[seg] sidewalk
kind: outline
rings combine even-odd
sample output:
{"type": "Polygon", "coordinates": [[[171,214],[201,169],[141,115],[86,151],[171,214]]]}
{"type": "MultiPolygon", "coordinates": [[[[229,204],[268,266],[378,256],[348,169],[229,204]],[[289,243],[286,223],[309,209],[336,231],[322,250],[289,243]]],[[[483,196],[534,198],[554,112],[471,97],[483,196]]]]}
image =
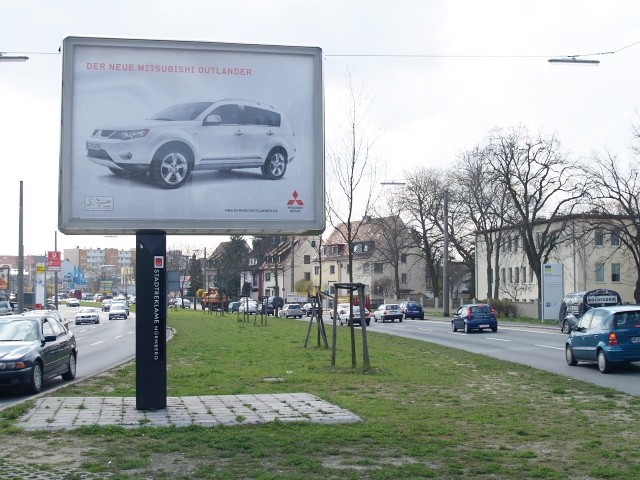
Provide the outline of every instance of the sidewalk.
{"type": "Polygon", "coordinates": [[[239,425],[264,423],[276,421],[283,422],[306,422],[327,424],[360,422],[360,418],[349,411],[327,402],[313,395],[305,393],[283,393],[277,394],[167,397],[167,409],[152,411],[136,410],[136,397],[44,397],[36,399],[36,405],[17,421],[16,426],[28,431],[45,430],[73,429],[89,425],[114,425],[126,428],[137,428],[145,426],[167,427],[172,426],[179,427],[195,425],[210,427],[221,425],[239,425]]]}

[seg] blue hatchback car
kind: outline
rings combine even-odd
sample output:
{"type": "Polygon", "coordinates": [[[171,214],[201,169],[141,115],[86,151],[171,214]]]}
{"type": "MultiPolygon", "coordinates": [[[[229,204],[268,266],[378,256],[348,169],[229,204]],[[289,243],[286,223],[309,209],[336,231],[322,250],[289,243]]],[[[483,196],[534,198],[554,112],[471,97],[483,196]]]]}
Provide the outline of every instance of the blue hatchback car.
{"type": "Polygon", "coordinates": [[[609,373],[615,364],[640,361],[640,305],[626,305],[624,306],[600,307],[589,310],[581,317],[577,326],[573,328],[566,341],[565,350],[565,358],[568,365],[575,366],[580,361],[592,363],[596,363],[601,373],[609,373]]]}
{"type": "Polygon", "coordinates": [[[467,304],[461,306],[455,313],[451,322],[453,332],[457,332],[460,328],[466,333],[476,330],[491,329],[492,332],[497,332],[498,326],[497,315],[494,308],[488,304],[467,304]]]}
{"type": "Polygon", "coordinates": [[[404,319],[419,319],[424,320],[424,311],[422,306],[419,302],[409,301],[408,302],[404,302],[400,304],[401,310],[404,315],[404,319]]]}

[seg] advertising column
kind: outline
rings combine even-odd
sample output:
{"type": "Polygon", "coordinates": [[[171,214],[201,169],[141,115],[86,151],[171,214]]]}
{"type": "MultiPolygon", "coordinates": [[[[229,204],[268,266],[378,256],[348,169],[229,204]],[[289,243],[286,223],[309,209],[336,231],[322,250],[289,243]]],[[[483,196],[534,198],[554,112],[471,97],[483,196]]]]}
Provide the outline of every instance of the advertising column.
{"type": "Polygon", "coordinates": [[[564,296],[564,289],[563,268],[563,264],[543,264],[541,273],[542,285],[542,320],[558,320],[559,308],[564,296]]]}

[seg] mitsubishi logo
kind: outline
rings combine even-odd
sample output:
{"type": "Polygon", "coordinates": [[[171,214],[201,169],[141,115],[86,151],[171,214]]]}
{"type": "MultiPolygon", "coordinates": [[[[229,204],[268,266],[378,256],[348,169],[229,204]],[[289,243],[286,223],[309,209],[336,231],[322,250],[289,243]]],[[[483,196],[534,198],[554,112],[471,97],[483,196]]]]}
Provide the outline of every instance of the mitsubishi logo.
{"type": "Polygon", "coordinates": [[[304,205],[303,201],[298,199],[299,193],[298,195],[297,191],[294,191],[292,195],[293,198],[288,201],[287,204],[288,206],[299,205],[297,206],[302,206],[304,205]]]}

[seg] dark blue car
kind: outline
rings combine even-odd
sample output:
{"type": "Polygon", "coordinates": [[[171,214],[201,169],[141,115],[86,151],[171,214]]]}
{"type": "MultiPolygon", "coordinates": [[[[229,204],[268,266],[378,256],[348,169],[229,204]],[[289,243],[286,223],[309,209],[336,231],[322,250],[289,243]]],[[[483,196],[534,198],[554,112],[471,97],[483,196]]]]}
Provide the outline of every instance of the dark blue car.
{"type": "Polygon", "coordinates": [[[492,332],[496,332],[498,328],[498,324],[496,312],[492,306],[488,304],[469,304],[461,306],[455,313],[451,322],[453,332],[456,332],[460,329],[467,333],[476,330],[490,329],[492,332]]]}
{"type": "Polygon", "coordinates": [[[609,373],[614,365],[629,362],[640,362],[640,305],[628,305],[626,306],[600,307],[589,310],[581,317],[577,326],[573,328],[566,342],[565,349],[565,358],[568,365],[574,366],[581,361],[597,364],[601,373],[609,373]]]}
{"type": "Polygon", "coordinates": [[[408,302],[404,302],[400,304],[401,310],[403,313],[405,319],[419,319],[424,320],[424,312],[423,308],[421,304],[417,302],[410,301],[408,302]]]}

